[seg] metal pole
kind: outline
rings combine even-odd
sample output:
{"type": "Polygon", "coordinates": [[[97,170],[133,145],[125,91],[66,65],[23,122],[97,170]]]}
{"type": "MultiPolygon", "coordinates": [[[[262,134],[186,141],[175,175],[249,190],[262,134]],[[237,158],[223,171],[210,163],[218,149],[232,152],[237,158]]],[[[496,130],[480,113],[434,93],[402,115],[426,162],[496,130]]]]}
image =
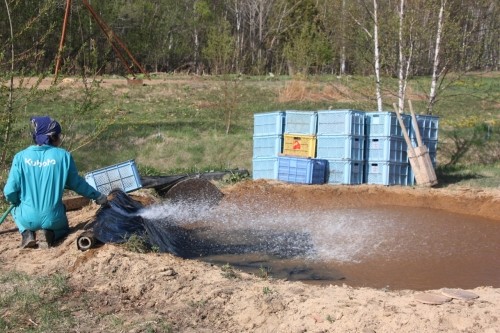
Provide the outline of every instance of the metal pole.
{"type": "Polygon", "coordinates": [[[111,30],[94,10],[86,0],[82,1],[91,14],[94,19],[100,28],[103,32],[110,43],[113,49],[117,55],[128,72],[134,76],[135,76],[133,72],[130,68],[126,60],[120,52],[119,50],[113,41],[112,37],[113,33],[111,30]]]}
{"type": "Polygon", "coordinates": [[[62,55],[63,50],[66,31],[67,21],[69,16],[71,5],[71,0],[67,0],[66,5],[65,13],[63,23],[62,32],[57,57],[55,70],[55,74],[53,83],[57,83],[58,74],[60,67],[60,66],[62,55]]]}
{"type": "Polygon", "coordinates": [[[82,0],[83,3],[89,11],[96,21],[101,29],[104,33],[108,39],[116,53],[129,73],[134,74],[130,69],[125,59],[119,50],[114,43],[116,42],[127,54],[132,61],[147,78],[150,79],[149,75],[143,68],[139,63],[133,56],[125,45],[121,40],[95,11],[91,5],[89,4],[87,0],[82,0]]]}

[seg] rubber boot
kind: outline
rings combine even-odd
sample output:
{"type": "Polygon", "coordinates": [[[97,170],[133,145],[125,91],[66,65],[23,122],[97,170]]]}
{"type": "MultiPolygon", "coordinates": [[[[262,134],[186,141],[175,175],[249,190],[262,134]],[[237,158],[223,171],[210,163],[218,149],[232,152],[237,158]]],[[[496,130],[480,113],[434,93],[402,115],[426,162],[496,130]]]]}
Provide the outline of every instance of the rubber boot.
{"type": "Polygon", "coordinates": [[[42,229],[42,230],[38,232],[38,247],[42,249],[46,249],[51,247],[53,245],[54,239],[54,232],[51,230],[42,229]]]}
{"type": "Polygon", "coordinates": [[[23,248],[34,248],[36,245],[35,234],[33,231],[29,230],[25,230],[21,235],[22,235],[22,239],[20,247],[23,248]]]}

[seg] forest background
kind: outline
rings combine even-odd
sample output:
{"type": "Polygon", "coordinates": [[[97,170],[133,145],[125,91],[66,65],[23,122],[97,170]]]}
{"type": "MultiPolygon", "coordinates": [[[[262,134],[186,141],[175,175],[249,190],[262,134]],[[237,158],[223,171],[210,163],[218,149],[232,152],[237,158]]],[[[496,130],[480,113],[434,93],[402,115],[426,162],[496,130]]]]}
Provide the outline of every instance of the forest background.
{"type": "Polygon", "coordinates": [[[253,113],[280,110],[357,109],[369,111],[392,111],[394,103],[403,111],[411,99],[418,113],[439,115],[440,119],[439,171],[441,179],[460,180],[483,179],[484,185],[499,186],[499,114],[500,14],[498,2],[490,0],[431,0],[397,1],[357,0],[234,0],[72,1],[68,12],[64,48],[60,50],[61,34],[67,0],[30,1],[26,0],[4,0],[0,7],[0,62],[1,104],[0,117],[2,184],[14,153],[30,143],[27,119],[34,114],[49,114],[62,122],[66,135],[64,144],[74,155],[81,170],[86,171],[135,157],[139,162],[142,174],[152,174],[234,168],[251,168],[253,113]],[[148,74],[143,74],[130,60],[126,67],[109,42],[113,35],[118,36],[148,74]],[[144,79],[144,86],[105,85],[120,77],[144,79]],[[89,4],[110,28],[105,34],[85,4],[89,4]],[[58,55],[62,64],[59,78],[53,76],[58,55]]]}

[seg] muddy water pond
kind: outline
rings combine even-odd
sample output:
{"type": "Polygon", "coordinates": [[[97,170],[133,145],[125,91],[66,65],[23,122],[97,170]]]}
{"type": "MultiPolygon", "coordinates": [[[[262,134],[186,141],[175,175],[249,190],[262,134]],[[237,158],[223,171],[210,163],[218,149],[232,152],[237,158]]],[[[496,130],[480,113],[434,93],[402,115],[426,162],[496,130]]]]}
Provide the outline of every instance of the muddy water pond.
{"type": "Polygon", "coordinates": [[[202,214],[190,212],[178,217],[179,223],[189,226],[192,233],[188,257],[219,265],[228,265],[260,276],[302,281],[313,284],[344,284],[355,287],[387,288],[393,290],[406,289],[423,290],[441,288],[474,288],[480,286],[500,287],[500,221],[453,213],[442,210],[393,206],[323,210],[277,210],[260,211],[250,206],[222,207],[202,214]]]}
{"type": "Polygon", "coordinates": [[[344,284],[355,287],[387,288],[392,290],[407,289],[422,290],[442,288],[474,288],[480,286],[500,287],[500,221],[435,209],[388,206],[364,208],[342,208],[305,210],[297,208],[276,209],[260,208],[255,203],[222,205],[211,209],[193,207],[161,206],[144,213],[144,217],[160,221],[167,219],[188,232],[182,235],[183,256],[223,266],[228,265],[260,276],[291,280],[298,280],[313,284],[344,284]]]}

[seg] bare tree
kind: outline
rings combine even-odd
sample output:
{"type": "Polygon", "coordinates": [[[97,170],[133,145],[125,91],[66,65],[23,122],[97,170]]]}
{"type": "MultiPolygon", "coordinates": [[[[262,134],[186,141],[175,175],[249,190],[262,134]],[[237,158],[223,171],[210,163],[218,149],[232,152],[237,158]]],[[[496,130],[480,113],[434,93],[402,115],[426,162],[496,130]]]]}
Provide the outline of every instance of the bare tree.
{"type": "Polygon", "coordinates": [[[411,32],[413,23],[410,23],[410,32],[408,36],[409,40],[409,46],[407,52],[407,56],[405,56],[404,47],[404,34],[405,0],[401,0],[399,10],[399,34],[398,38],[399,42],[398,80],[398,108],[399,112],[403,112],[407,85],[413,51],[413,47],[412,34],[411,32]]]}
{"type": "Polygon", "coordinates": [[[372,18],[373,24],[373,35],[358,19],[354,18],[353,19],[373,41],[374,53],[374,65],[375,75],[376,91],[377,109],[379,112],[383,111],[383,103],[381,89],[380,66],[380,62],[379,39],[378,41],[379,36],[378,11],[378,5],[377,0],[373,0],[373,12],[370,12],[366,6],[365,8],[372,18]]]}
{"type": "Polygon", "coordinates": [[[377,0],[373,0],[373,7],[374,31],[373,35],[374,45],[374,55],[376,87],[377,111],[383,111],[383,107],[381,90],[380,67],[379,41],[378,38],[378,30],[379,26],[378,21],[378,5],[377,0]]]}
{"type": "Polygon", "coordinates": [[[341,21],[342,31],[341,42],[341,46],[340,67],[340,75],[345,75],[346,71],[346,47],[345,30],[346,32],[345,25],[346,25],[345,18],[346,4],[346,0],[342,0],[341,21]]]}
{"type": "Polygon", "coordinates": [[[7,152],[11,134],[13,119],[13,102],[14,80],[14,63],[15,59],[14,42],[14,36],[12,22],[11,18],[9,5],[7,0],[5,0],[5,6],[9,24],[10,32],[11,55],[9,79],[9,90],[5,113],[6,115],[4,138],[4,140],[0,160],[0,165],[5,166],[7,152]]]}
{"type": "Polygon", "coordinates": [[[437,83],[439,79],[445,72],[447,66],[444,66],[441,70],[439,69],[440,63],[440,56],[441,38],[443,30],[444,12],[447,0],[441,0],[441,4],[439,12],[438,20],[438,24],[435,43],[434,57],[432,74],[431,85],[427,110],[427,114],[432,114],[434,105],[436,101],[437,89],[437,83]]]}

